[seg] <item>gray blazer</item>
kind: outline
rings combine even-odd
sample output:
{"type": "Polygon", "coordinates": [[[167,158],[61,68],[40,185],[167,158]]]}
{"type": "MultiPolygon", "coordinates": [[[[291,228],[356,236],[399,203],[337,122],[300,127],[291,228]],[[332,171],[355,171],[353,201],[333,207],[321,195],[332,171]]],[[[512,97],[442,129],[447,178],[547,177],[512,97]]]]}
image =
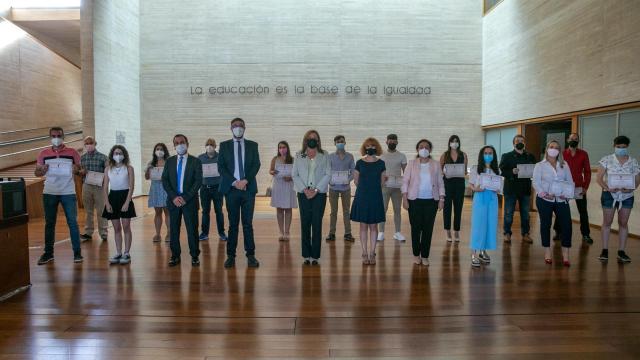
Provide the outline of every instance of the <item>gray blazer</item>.
{"type": "MultiPolygon", "coordinates": [[[[331,168],[328,153],[318,153],[315,158],[316,164],[314,182],[315,186],[320,193],[327,193],[329,183],[331,179],[331,168]]],[[[292,172],[292,176],[294,184],[294,190],[299,193],[302,193],[307,186],[309,174],[310,159],[305,155],[297,154],[294,160],[292,172]]]]}

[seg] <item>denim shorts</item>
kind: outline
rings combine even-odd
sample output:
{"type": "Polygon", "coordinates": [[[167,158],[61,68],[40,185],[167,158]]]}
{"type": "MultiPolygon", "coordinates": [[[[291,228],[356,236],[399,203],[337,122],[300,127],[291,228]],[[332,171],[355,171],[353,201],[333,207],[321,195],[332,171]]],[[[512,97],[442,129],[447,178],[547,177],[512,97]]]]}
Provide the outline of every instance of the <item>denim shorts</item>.
{"type": "MultiPolygon", "coordinates": [[[[612,209],[614,201],[613,197],[610,192],[607,192],[603,191],[601,197],[601,204],[604,209],[612,209]]],[[[634,201],[634,197],[631,197],[621,202],[617,202],[616,204],[616,208],[632,209],[633,207],[634,201]]]]}

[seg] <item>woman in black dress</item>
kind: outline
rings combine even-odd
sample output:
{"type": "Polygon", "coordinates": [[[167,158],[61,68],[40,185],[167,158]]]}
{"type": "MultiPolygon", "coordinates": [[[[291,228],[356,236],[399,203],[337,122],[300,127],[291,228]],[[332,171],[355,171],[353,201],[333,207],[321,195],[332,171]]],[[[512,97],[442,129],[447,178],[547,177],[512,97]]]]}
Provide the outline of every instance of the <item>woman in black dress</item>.
{"type": "Polygon", "coordinates": [[[367,138],[361,146],[360,151],[363,158],[356,162],[354,173],[354,182],[357,188],[351,211],[351,220],[360,223],[360,237],[363,254],[362,252],[363,264],[376,264],[376,258],[375,250],[378,233],[377,224],[385,220],[384,207],[382,193],[382,185],[384,181],[385,172],[386,168],[383,160],[378,158],[382,153],[382,148],[379,142],[374,138],[367,138]]]}
{"type": "Polygon", "coordinates": [[[460,177],[456,177],[448,176],[445,171],[446,165],[453,164],[464,164],[465,171],[463,175],[466,175],[468,162],[467,155],[461,149],[461,143],[458,135],[452,135],[449,139],[449,146],[446,152],[441,155],[440,162],[444,175],[444,182],[446,194],[443,214],[444,228],[447,234],[447,241],[452,242],[451,226],[452,218],[451,213],[453,209],[453,225],[455,244],[459,243],[460,239],[460,234],[462,210],[464,202],[465,189],[466,185],[464,176],[460,177]]]}

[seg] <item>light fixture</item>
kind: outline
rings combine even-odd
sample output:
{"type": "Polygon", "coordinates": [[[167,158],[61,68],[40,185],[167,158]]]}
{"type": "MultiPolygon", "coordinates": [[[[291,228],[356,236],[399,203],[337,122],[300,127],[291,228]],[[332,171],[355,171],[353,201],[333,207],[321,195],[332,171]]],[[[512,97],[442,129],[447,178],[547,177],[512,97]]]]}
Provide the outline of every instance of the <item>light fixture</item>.
{"type": "Polygon", "coordinates": [[[45,9],[50,8],[79,8],[82,0],[10,0],[9,3],[11,8],[21,9],[34,8],[41,8],[45,9]]]}

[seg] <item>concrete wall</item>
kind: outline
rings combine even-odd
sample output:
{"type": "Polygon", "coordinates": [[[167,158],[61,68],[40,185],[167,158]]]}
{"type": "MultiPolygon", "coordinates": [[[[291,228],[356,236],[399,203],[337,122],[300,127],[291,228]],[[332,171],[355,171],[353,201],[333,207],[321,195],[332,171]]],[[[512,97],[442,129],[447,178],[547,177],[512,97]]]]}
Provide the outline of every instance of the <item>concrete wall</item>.
{"type": "Polygon", "coordinates": [[[274,154],[278,140],[288,140],[294,150],[299,149],[303,133],[312,127],[319,130],[325,148],[333,149],[332,138],[339,133],[346,135],[348,151],[356,151],[366,136],[375,136],[382,141],[389,132],[399,133],[401,150],[414,153],[416,140],[426,137],[434,142],[436,155],[444,151],[449,134],[460,134],[465,149],[475,153],[484,140],[480,127],[481,79],[481,2],[475,0],[453,1],[337,1],[309,2],[289,0],[177,2],[173,0],[142,0],[140,13],[141,101],[141,136],[144,162],[149,159],[154,144],[159,141],[170,142],[173,134],[181,131],[191,138],[191,153],[202,153],[206,137],[214,137],[218,142],[230,138],[229,121],[238,115],[247,121],[247,138],[259,141],[264,167],[259,176],[260,192],[264,193],[271,180],[266,167],[274,154]],[[361,94],[357,96],[343,94],[344,88],[349,85],[376,85],[379,89],[383,84],[431,86],[432,92],[429,96],[393,96],[361,94]],[[269,96],[228,96],[190,95],[192,86],[235,85],[262,84],[272,87],[269,96]],[[333,96],[313,96],[307,93],[311,84],[338,86],[340,93],[333,96]],[[296,95],[292,93],[295,84],[307,87],[306,95],[296,95]],[[277,95],[274,91],[277,85],[288,86],[288,95],[277,95]]]}

